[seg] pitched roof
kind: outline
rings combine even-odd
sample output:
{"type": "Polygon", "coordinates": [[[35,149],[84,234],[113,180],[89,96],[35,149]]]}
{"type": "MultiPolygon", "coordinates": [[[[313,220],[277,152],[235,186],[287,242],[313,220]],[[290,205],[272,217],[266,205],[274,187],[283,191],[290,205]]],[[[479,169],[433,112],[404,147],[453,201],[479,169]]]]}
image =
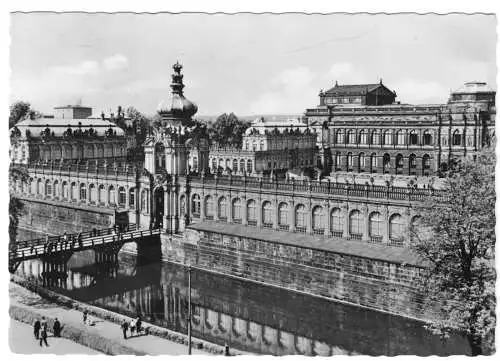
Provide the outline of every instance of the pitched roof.
{"type": "Polygon", "coordinates": [[[365,84],[343,85],[339,85],[337,84],[332,88],[325,92],[325,94],[333,95],[331,94],[340,95],[363,95],[376,89],[380,87],[383,87],[391,91],[382,84],[378,83],[376,84],[365,84]]]}

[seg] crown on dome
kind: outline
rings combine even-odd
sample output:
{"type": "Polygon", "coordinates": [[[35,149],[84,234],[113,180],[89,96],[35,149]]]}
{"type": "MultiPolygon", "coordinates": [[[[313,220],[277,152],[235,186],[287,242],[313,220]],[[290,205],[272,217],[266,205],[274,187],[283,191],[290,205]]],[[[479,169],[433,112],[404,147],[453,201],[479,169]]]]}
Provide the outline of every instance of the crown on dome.
{"type": "Polygon", "coordinates": [[[186,119],[190,119],[198,110],[196,104],[185,98],[183,94],[183,90],[185,86],[183,83],[183,74],[181,74],[182,66],[178,61],[173,66],[174,73],[172,75],[172,82],[170,86],[172,90],[172,94],[170,100],[161,102],[158,108],[158,113],[164,117],[172,117],[186,119]]]}

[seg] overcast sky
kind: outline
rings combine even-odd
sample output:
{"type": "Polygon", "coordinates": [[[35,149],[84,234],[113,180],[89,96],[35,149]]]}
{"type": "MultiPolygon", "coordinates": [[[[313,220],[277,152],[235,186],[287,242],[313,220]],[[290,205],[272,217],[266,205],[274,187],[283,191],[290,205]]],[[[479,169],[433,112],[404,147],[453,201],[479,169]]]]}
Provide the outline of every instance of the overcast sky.
{"type": "Polygon", "coordinates": [[[437,103],[446,101],[450,90],[470,80],[487,81],[495,90],[496,68],[495,52],[496,36],[496,20],[494,16],[480,15],[279,15],[214,15],[192,14],[173,15],[97,14],[11,14],[11,101],[22,100],[31,102],[36,109],[50,114],[52,107],[79,102],[94,107],[94,112],[132,105],[146,114],[154,113],[159,103],[169,97],[171,66],[178,59],[184,66],[185,96],[197,104],[201,115],[217,115],[223,112],[234,112],[238,115],[269,114],[295,114],[318,105],[318,90],[331,88],[337,79],[339,84],[360,83],[377,83],[381,77],[388,87],[396,91],[401,102],[416,103],[437,103]]]}

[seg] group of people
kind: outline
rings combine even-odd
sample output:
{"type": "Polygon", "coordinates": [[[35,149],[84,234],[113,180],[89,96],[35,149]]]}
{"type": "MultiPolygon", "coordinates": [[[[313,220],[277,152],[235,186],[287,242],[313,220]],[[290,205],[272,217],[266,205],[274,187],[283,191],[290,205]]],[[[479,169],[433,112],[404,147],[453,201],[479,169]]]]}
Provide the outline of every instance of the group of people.
{"type": "Polygon", "coordinates": [[[126,320],[124,320],[121,326],[121,327],[123,334],[124,339],[127,339],[127,331],[130,330],[130,336],[134,336],[134,332],[137,336],[138,335],[143,332],[147,333],[146,329],[142,326],[142,321],[140,316],[138,316],[138,317],[130,322],[130,323],[126,320]]]}
{"type": "MultiPolygon", "coordinates": [[[[69,235],[65,232],[62,237],[60,236],[55,240],[49,240],[49,236],[47,235],[45,240],[44,249],[44,253],[49,253],[57,250],[58,246],[61,250],[74,249],[77,242],[80,248],[84,247],[83,246],[83,241],[81,232],[77,236],[69,234],[69,235]]],[[[32,245],[32,253],[34,249],[32,245]]]]}
{"type": "MultiPolygon", "coordinates": [[[[43,317],[40,319],[42,320],[36,319],[33,325],[35,339],[40,341],[40,347],[43,347],[43,343],[47,347],[49,346],[47,341],[48,335],[48,324],[46,319],[43,317]]],[[[56,317],[52,328],[53,330],[54,337],[60,337],[60,333],[62,329],[60,322],[56,317]]]]}

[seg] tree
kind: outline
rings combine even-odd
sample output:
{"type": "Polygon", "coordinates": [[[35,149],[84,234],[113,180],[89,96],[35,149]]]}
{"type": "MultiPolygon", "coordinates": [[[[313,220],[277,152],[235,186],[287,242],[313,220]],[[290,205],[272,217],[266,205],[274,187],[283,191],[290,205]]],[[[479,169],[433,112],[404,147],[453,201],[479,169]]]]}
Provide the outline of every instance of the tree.
{"type": "Polygon", "coordinates": [[[418,226],[411,229],[413,250],[428,262],[426,285],[427,303],[435,305],[438,317],[431,321],[430,330],[445,336],[451,331],[463,332],[467,337],[473,355],[490,354],[494,352],[495,308],[496,304],[495,293],[495,281],[496,277],[494,263],[495,231],[495,157],[493,148],[485,148],[474,158],[462,158],[446,175],[444,182],[450,198],[440,204],[430,199],[415,208],[421,216],[418,226]]]}
{"type": "MultiPolygon", "coordinates": [[[[16,197],[11,194],[9,202],[9,239],[11,244],[16,242],[18,226],[20,217],[23,213],[24,207],[23,203],[16,197]]],[[[26,182],[29,176],[27,169],[23,166],[11,165],[9,171],[11,179],[16,178],[20,179],[22,182],[26,182]]]]}
{"type": "Polygon", "coordinates": [[[9,129],[25,118],[27,116],[34,117],[38,115],[39,113],[31,108],[30,102],[19,101],[15,101],[10,107],[9,125],[9,129]]]}
{"type": "Polygon", "coordinates": [[[240,121],[234,113],[227,114],[225,113],[220,115],[209,130],[212,140],[222,146],[230,146],[234,147],[241,148],[243,135],[246,130],[250,125],[250,122],[240,121]]]}

